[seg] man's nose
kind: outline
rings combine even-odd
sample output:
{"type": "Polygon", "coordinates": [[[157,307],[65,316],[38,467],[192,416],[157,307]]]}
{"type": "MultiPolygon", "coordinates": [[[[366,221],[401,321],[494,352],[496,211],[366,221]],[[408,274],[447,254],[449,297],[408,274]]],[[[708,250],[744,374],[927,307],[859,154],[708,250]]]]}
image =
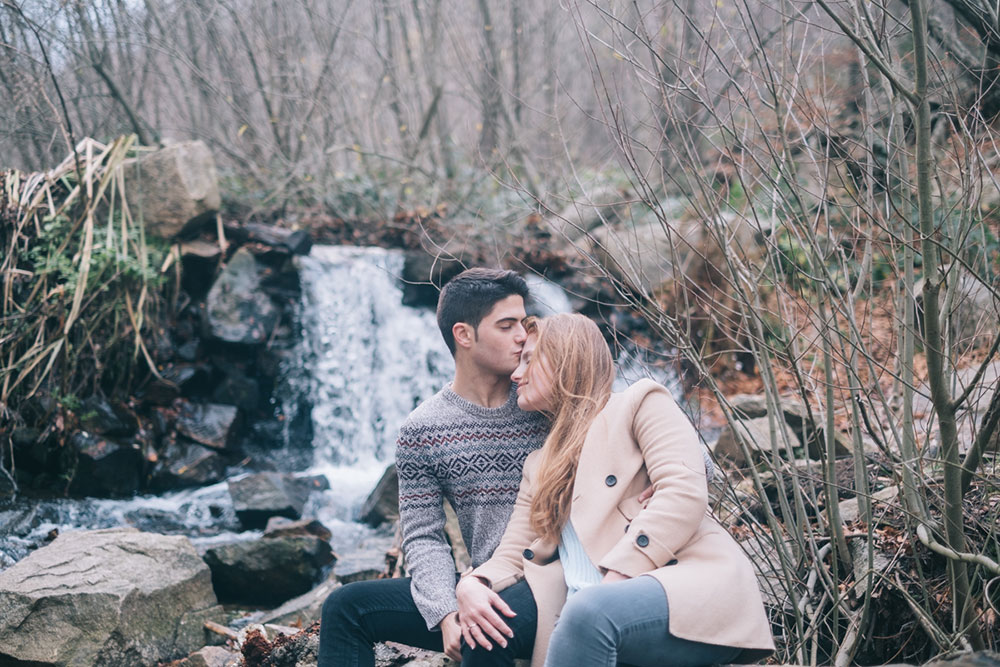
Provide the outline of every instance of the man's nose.
{"type": "Polygon", "coordinates": [[[527,335],[526,329],[524,327],[521,323],[517,323],[515,330],[515,335],[514,340],[518,343],[523,344],[526,339],[527,335]]]}

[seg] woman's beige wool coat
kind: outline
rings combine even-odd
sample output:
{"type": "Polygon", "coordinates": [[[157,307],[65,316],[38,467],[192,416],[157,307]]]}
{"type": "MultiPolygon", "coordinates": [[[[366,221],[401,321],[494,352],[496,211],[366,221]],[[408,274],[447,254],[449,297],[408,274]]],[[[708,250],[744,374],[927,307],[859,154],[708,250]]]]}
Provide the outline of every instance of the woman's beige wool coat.
{"type": "MultiPolygon", "coordinates": [[[[694,641],[745,648],[744,657],[756,659],[775,649],[753,566],[736,541],[709,515],[705,465],[695,429],[666,389],[651,380],[640,380],[624,392],[613,394],[590,428],[581,453],[574,485],[570,520],[590,560],[603,571],[610,569],[631,577],[648,574],[656,578],[666,591],[669,605],[669,630],[673,636],[694,641]],[[654,493],[644,508],[637,500],[637,496],[652,483],[654,493]]],[[[532,667],[543,665],[548,641],[567,595],[563,572],[558,559],[557,544],[539,538],[530,527],[529,514],[540,451],[528,456],[515,508],[501,543],[490,560],[468,573],[485,579],[494,590],[500,591],[525,577],[538,605],[538,625],[532,667]]]]}

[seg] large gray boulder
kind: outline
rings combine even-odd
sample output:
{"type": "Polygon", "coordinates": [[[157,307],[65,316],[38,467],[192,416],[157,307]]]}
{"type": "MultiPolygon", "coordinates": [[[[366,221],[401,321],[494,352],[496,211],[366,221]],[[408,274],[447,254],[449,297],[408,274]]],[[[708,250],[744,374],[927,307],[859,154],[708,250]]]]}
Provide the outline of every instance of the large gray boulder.
{"type": "Polygon", "coordinates": [[[603,226],[591,232],[593,255],[601,266],[616,278],[640,293],[649,293],[670,282],[689,273],[694,273],[694,264],[702,260],[698,251],[702,243],[704,229],[700,223],[688,222],[678,226],[669,235],[658,221],[630,227],[618,228],[603,226]]]}
{"type": "Polygon", "coordinates": [[[205,645],[204,621],[222,621],[222,609],[217,603],[208,569],[186,537],[142,533],[128,528],[67,533],[0,573],[0,664],[134,666],[155,664],[185,656],[205,645]]]}
{"type": "Polygon", "coordinates": [[[755,419],[737,420],[724,428],[713,448],[716,457],[727,459],[738,467],[745,467],[762,460],[769,460],[772,452],[772,437],[777,450],[787,458],[794,458],[788,454],[788,449],[797,447],[801,444],[795,433],[781,418],[773,419],[773,435],[771,421],[767,416],[755,419]],[[745,443],[750,456],[749,461],[740,443],[745,443]]]}
{"type": "Polygon", "coordinates": [[[171,238],[183,230],[211,217],[222,205],[214,159],[207,146],[199,140],[173,144],[137,159],[134,163],[125,166],[126,196],[134,215],[140,215],[149,233],[162,238],[171,238]]]}
{"type": "Polygon", "coordinates": [[[253,344],[264,343],[278,319],[278,311],[272,301],[260,288],[260,268],[254,256],[244,248],[240,248],[232,257],[209,291],[206,301],[207,326],[210,334],[216,338],[230,343],[253,344]]]}

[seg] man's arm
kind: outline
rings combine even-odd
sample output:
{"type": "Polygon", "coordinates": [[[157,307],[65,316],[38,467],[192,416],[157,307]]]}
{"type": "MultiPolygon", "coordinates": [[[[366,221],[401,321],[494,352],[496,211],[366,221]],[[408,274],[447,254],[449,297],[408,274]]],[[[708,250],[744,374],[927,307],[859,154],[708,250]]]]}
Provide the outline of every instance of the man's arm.
{"type": "Polygon", "coordinates": [[[455,592],[455,565],[450,546],[445,537],[444,528],[446,519],[443,508],[443,493],[438,479],[433,473],[433,467],[419,438],[404,427],[401,431],[397,442],[396,463],[399,480],[400,524],[403,536],[402,547],[408,571],[412,579],[411,589],[414,601],[429,629],[435,629],[449,613],[457,611],[455,592]]]}

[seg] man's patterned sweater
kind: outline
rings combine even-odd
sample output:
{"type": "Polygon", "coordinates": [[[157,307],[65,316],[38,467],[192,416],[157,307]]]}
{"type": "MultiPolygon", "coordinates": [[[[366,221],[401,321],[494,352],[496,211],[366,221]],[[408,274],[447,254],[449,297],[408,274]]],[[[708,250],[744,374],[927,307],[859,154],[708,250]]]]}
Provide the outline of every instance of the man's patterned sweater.
{"type": "Polygon", "coordinates": [[[412,578],[411,591],[415,602],[429,629],[437,626],[448,613],[456,611],[454,559],[444,533],[445,516],[442,502],[446,497],[457,513],[462,535],[474,566],[478,566],[490,557],[498,544],[511,514],[520,484],[523,463],[528,454],[542,445],[548,429],[548,421],[541,414],[524,412],[517,407],[514,386],[506,404],[497,408],[485,408],[461,398],[448,386],[415,409],[400,429],[396,454],[399,483],[400,522],[403,535],[402,545],[408,570],[412,578]]]}

